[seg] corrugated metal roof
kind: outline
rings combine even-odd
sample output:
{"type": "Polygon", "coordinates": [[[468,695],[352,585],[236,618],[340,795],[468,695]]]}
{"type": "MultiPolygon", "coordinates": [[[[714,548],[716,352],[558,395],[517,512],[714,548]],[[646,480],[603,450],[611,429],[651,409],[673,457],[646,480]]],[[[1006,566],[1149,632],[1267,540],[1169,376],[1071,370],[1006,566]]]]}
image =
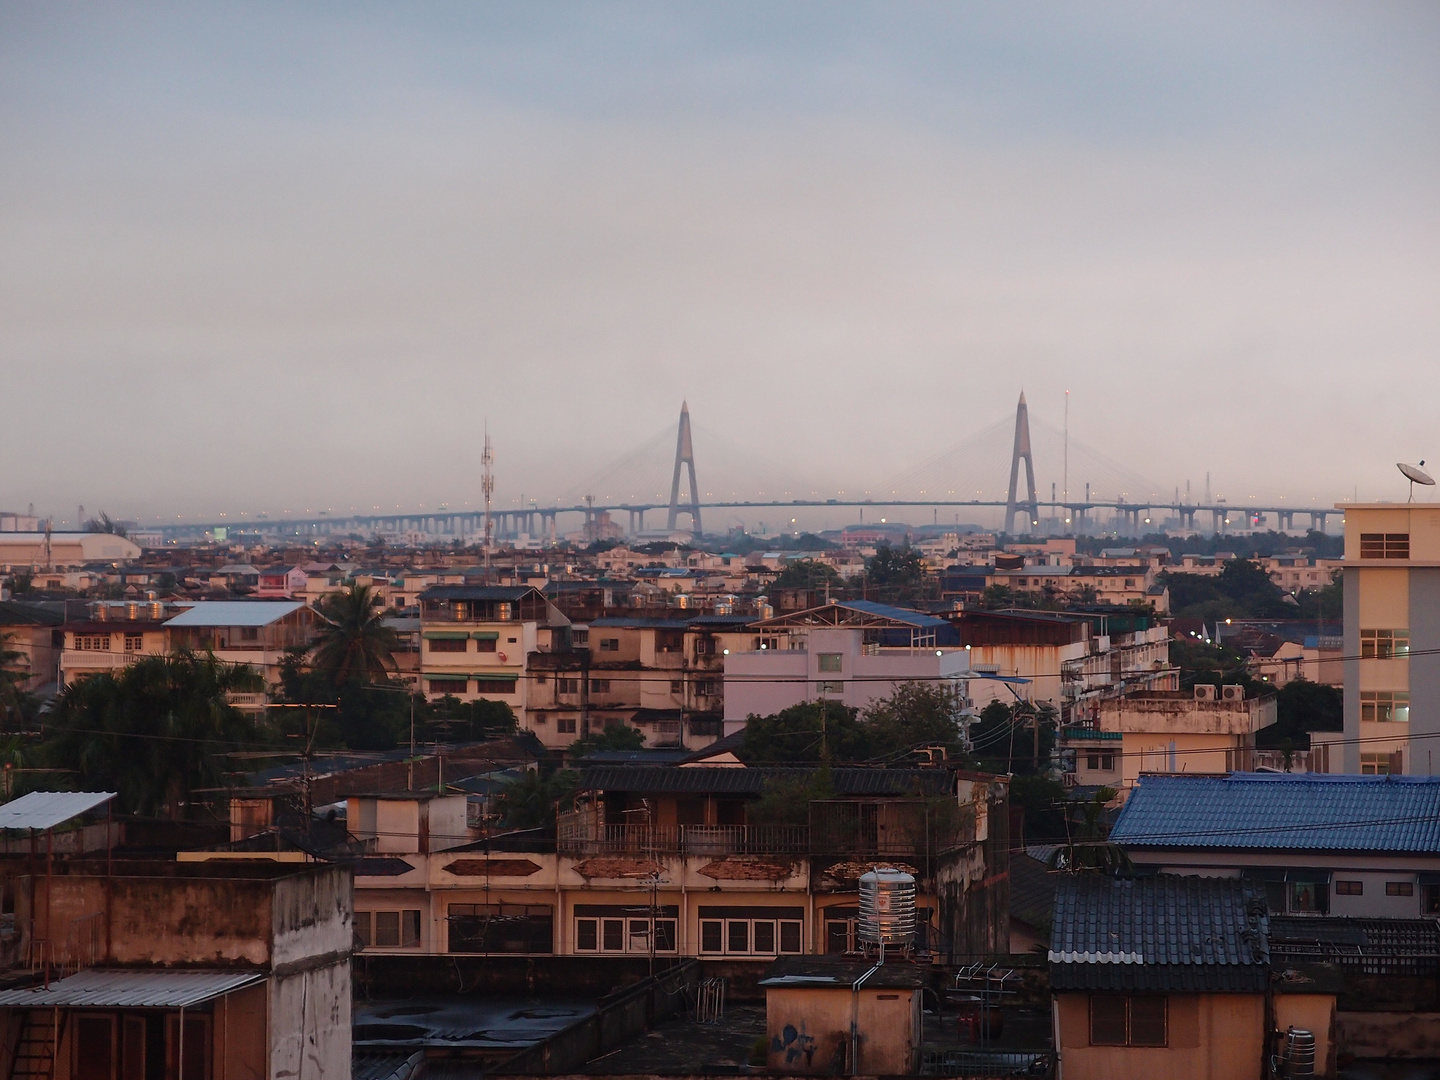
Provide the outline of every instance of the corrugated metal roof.
{"type": "Polygon", "coordinates": [[[31,792],[0,806],[0,829],[41,830],[51,828],[100,806],[117,796],[115,792],[31,792]]]}
{"type": "Polygon", "coordinates": [[[1236,773],[1226,777],[1145,776],[1129,797],[1111,833],[1111,840],[1128,848],[1318,851],[1440,854],[1440,777],[1236,773]]]}
{"type": "Polygon", "coordinates": [[[264,972],[204,971],[175,971],[91,969],[50,984],[49,988],[38,987],[0,991],[0,1007],[121,1008],[188,1008],[262,981],[267,977],[264,972]]]}
{"type": "Polygon", "coordinates": [[[422,600],[465,600],[518,601],[533,592],[538,594],[538,590],[530,586],[483,586],[461,585],[435,585],[424,590],[418,597],[422,600]]]}
{"type": "Polygon", "coordinates": [[[303,602],[289,601],[202,601],[165,622],[168,627],[211,627],[266,626],[304,607],[303,602]]]}
{"type": "Polygon", "coordinates": [[[917,611],[865,600],[840,601],[838,606],[879,617],[886,618],[917,627],[936,627],[949,625],[946,621],[917,611]]]}
{"type": "Polygon", "coordinates": [[[1262,892],[1240,879],[1162,875],[1122,880],[1096,875],[1075,875],[1060,881],[1056,892],[1050,951],[1052,989],[1063,990],[1123,990],[1264,992],[1268,978],[1267,916],[1262,892]]]}
{"type": "MultiPolygon", "coordinates": [[[[672,767],[648,765],[602,765],[588,768],[582,774],[577,790],[607,790],[657,794],[678,793],[760,795],[770,781],[805,777],[814,772],[814,768],[694,766],[672,767]]],[[[946,793],[952,790],[953,781],[948,771],[928,769],[859,768],[831,769],[832,786],[836,796],[906,796],[919,792],[927,794],[946,793]]]]}

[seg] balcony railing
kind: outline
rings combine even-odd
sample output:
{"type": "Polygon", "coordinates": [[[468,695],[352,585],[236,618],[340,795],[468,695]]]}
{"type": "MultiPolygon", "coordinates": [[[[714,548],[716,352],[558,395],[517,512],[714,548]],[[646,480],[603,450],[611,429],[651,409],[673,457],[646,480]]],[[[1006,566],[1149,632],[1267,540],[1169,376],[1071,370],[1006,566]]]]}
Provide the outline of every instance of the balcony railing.
{"type": "Polygon", "coordinates": [[[809,828],[805,826],[676,825],[667,826],[598,824],[582,820],[581,815],[561,815],[557,825],[557,845],[561,854],[573,856],[634,855],[720,856],[737,854],[760,855],[803,855],[810,853],[809,828]]]}

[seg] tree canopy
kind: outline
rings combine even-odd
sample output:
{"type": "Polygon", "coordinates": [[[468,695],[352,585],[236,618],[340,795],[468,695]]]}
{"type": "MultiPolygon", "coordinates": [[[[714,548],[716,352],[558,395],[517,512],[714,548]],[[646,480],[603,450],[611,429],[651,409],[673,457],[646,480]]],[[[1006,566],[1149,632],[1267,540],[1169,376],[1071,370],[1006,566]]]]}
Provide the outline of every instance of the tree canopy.
{"type": "Polygon", "coordinates": [[[399,645],[398,635],[383,622],[383,599],[367,585],[353,585],[325,597],[314,606],[323,621],[315,643],[312,662],[315,670],[324,674],[334,686],[339,687],[350,681],[369,683],[385,681],[396,668],[393,652],[399,645]]]}
{"type": "Polygon", "coordinates": [[[81,789],[117,791],[120,809],[145,814],[178,817],[194,815],[197,791],[223,785],[228,779],[230,751],[255,748],[264,741],[252,717],[229,704],[230,693],[263,690],[263,679],[250,668],[225,664],[210,656],[183,653],[145,658],[119,672],[101,672],[65,688],[47,719],[41,755],[49,767],[68,770],[81,789]]]}

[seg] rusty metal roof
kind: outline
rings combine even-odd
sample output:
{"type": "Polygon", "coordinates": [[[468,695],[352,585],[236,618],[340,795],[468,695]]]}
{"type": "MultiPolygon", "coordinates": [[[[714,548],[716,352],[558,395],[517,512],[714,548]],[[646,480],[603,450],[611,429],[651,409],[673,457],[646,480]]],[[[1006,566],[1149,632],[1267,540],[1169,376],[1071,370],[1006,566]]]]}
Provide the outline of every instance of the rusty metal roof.
{"type": "Polygon", "coordinates": [[[262,981],[267,977],[265,973],[253,971],[175,971],[90,969],[53,983],[47,989],[41,986],[0,991],[0,1007],[117,1008],[185,1008],[194,1006],[262,981]]]}
{"type": "Polygon", "coordinates": [[[116,797],[115,792],[31,792],[0,806],[0,829],[15,829],[38,830],[48,829],[96,808],[116,797]]]}

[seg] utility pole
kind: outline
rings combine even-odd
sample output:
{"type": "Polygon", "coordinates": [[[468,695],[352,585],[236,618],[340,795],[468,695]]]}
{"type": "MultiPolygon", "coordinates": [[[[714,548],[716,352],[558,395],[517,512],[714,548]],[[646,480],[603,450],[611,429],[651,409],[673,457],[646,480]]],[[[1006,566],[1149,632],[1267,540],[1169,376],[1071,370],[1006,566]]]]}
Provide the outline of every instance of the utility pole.
{"type": "Polygon", "coordinates": [[[482,456],[482,490],[484,501],[484,521],[483,564],[488,582],[491,563],[492,525],[491,504],[494,487],[493,464],[493,450],[486,423],[482,456]]]}

